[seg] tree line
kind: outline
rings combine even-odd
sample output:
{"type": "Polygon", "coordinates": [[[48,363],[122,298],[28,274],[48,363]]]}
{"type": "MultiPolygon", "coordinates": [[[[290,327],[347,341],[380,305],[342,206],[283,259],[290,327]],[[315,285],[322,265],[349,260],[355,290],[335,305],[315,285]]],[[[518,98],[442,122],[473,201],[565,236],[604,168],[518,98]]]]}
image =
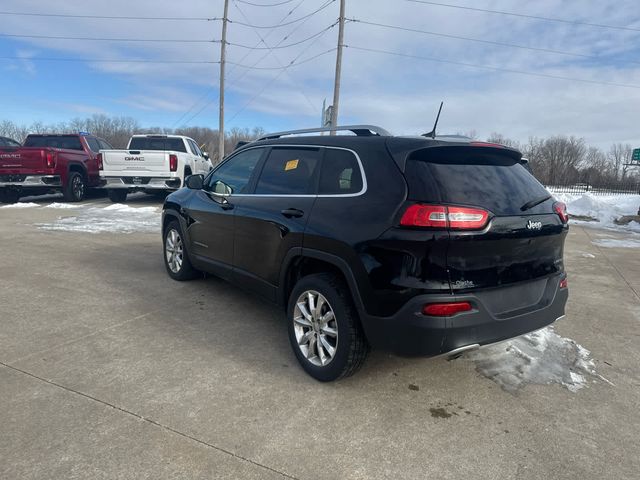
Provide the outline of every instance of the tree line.
{"type": "MultiPolygon", "coordinates": [[[[617,143],[611,145],[609,149],[604,151],[599,148],[587,145],[584,139],[571,136],[558,135],[547,138],[530,137],[527,142],[521,143],[497,133],[493,133],[487,140],[519,149],[528,160],[534,174],[544,185],[567,185],[584,184],[596,187],[640,182],[640,167],[630,167],[633,146],[629,144],[617,143]]],[[[29,125],[20,125],[8,120],[0,122],[0,136],[6,136],[22,142],[28,133],[75,133],[80,131],[89,132],[108,141],[115,148],[125,148],[131,135],[138,133],[180,134],[193,138],[210,156],[215,164],[218,160],[218,130],[205,127],[181,127],[176,129],[160,127],[142,127],[137,120],[130,117],[119,117],[98,114],[85,118],[76,118],[69,121],[55,124],[47,124],[36,122],[29,125]]],[[[236,128],[225,133],[225,151],[230,153],[239,141],[250,141],[264,134],[265,130],[259,127],[249,128],[236,128]]],[[[475,131],[465,135],[475,137],[475,131]]]]}
{"type": "MultiPolygon", "coordinates": [[[[98,114],[85,118],[75,118],[67,122],[47,124],[40,122],[35,122],[29,125],[22,125],[6,120],[0,122],[0,136],[10,137],[22,143],[28,134],[88,132],[107,141],[116,149],[125,149],[129,139],[133,134],[150,133],[184,135],[194,139],[202,149],[208,153],[215,164],[218,160],[218,144],[219,134],[218,130],[199,126],[177,128],[153,127],[142,127],[137,120],[130,117],[119,117],[98,114]]],[[[251,129],[234,127],[225,133],[225,152],[231,152],[239,141],[249,141],[259,137],[265,133],[264,129],[257,127],[251,129]]]]}

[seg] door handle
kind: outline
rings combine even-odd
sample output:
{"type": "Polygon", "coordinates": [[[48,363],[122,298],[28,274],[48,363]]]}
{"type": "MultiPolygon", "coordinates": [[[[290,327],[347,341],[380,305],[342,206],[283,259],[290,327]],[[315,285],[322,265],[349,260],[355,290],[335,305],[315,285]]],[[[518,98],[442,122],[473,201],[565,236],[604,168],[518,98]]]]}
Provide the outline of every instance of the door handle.
{"type": "Polygon", "coordinates": [[[298,218],[303,216],[304,212],[298,209],[294,208],[288,208],[290,209],[285,209],[281,211],[282,215],[288,218],[298,218]]]}

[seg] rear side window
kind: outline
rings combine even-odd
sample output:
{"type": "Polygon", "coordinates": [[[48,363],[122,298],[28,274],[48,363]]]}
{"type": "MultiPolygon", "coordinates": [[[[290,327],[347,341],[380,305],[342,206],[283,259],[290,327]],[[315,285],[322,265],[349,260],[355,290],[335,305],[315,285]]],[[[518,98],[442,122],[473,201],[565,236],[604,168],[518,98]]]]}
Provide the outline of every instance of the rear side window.
{"type": "Polygon", "coordinates": [[[318,194],[351,194],[361,192],[363,185],[363,181],[360,168],[357,160],[355,156],[352,152],[345,150],[331,148],[327,148],[322,162],[318,194]]]}
{"type": "Polygon", "coordinates": [[[77,136],[47,135],[41,136],[28,136],[25,141],[24,147],[39,147],[43,148],[45,147],[65,149],[84,151],[84,149],[78,137],[77,136]]]}
{"type": "Polygon", "coordinates": [[[320,150],[315,148],[311,149],[291,148],[273,148],[265,163],[256,187],[256,194],[292,195],[315,194],[316,173],[319,162],[320,150]]]}
{"type": "MultiPolygon", "coordinates": [[[[427,153],[417,152],[407,162],[405,173],[411,199],[427,202],[440,202],[451,204],[478,206],[489,210],[497,215],[522,215],[520,207],[528,202],[548,195],[548,191],[517,161],[505,155],[486,154],[480,153],[475,149],[461,147],[449,149],[445,152],[436,148],[427,153]]],[[[541,205],[532,209],[526,213],[543,213],[549,208],[541,205]]]]}
{"type": "Polygon", "coordinates": [[[99,143],[95,138],[86,137],[85,140],[86,140],[89,147],[93,152],[99,152],[100,148],[99,143]]]}
{"type": "Polygon", "coordinates": [[[132,137],[129,147],[129,150],[153,150],[166,151],[187,152],[184,141],[180,138],[154,137],[132,137]]]}
{"type": "Polygon", "coordinates": [[[100,139],[98,139],[99,145],[100,145],[100,149],[109,150],[113,149],[113,147],[105,141],[100,139]]]}
{"type": "Polygon", "coordinates": [[[207,183],[207,190],[216,193],[225,195],[245,193],[246,188],[257,164],[264,152],[264,148],[255,148],[240,153],[230,158],[218,167],[210,176],[207,183]]]}

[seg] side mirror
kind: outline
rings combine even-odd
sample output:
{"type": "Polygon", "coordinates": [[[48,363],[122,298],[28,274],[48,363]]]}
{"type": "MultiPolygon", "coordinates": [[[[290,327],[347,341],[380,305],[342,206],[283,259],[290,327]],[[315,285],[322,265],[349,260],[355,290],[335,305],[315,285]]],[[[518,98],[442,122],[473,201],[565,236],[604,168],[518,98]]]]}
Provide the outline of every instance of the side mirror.
{"type": "Polygon", "coordinates": [[[203,157],[207,160],[211,159],[210,158],[208,152],[202,152],[203,157]]]}
{"type": "Polygon", "coordinates": [[[204,176],[201,174],[195,174],[197,175],[192,175],[188,177],[187,176],[186,183],[187,188],[196,190],[200,190],[203,188],[204,184],[204,176]]]}

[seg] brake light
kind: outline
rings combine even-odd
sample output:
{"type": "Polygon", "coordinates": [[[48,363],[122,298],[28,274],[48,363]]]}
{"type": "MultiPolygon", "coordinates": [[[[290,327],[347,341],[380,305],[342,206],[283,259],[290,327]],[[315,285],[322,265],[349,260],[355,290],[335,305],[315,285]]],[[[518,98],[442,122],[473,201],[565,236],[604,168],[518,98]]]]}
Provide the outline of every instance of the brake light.
{"type": "Polygon", "coordinates": [[[98,170],[103,170],[103,158],[101,153],[98,153],[97,158],[97,166],[98,170]]]}
{"type": "Polygon", "coordinates": [[[565,277],[560,281],[559,286],[559,288],[562,289],[568,288],[568,282],[567,277],[565,277]]]}
{"type": "Polygon", "coordinates": [[[170,154],[169,157],[169,161],[170,171],[172,172],[176,172],[178,168],[178,160],[177,155],[173,154],[170,154]]]}
{"type": "Polygon", "coordinates": [[[425,227],[448,228],[456,230],[473,230],[482,229],[487,223],[489,216],[489,212],[483,209],[466,207],[434,205],[415,204],[408,207],[401,218],[400,223],[402,226],[425,227]]]}
{"type": "Polygon", "coordinates": [[[553,209],[556,214],[558,214],[563,224],[567,224],[569,219],[566,206],[563,202],[555,202],[553,205],[553,209]]]}
{"type": "Polygon", "coordinates": [[[471,146],[482,147],[502,148],[506,148],[505,145],[494,143],[488,142],[474,141],[473,141],[469,143],[471,146]]]}
{"type": "Polygon", "coordinates": [[[455,314],[472,310],[472,305],[468,302],[454,302],[452,303],[439,303],[427,304],[423,306],[422,312],[424,315],[442,317],[447,317],[455,315],[455,314]]]}
{"type": "Polygon", "coordinates": [[[46,167],[49,168],[55,168],[56,162],[55,153],[53,152],[47,152],[46,155],[46,167]]]}

